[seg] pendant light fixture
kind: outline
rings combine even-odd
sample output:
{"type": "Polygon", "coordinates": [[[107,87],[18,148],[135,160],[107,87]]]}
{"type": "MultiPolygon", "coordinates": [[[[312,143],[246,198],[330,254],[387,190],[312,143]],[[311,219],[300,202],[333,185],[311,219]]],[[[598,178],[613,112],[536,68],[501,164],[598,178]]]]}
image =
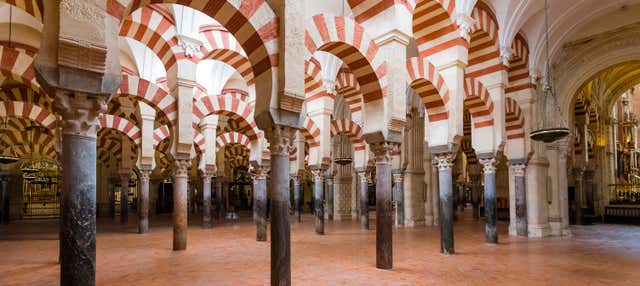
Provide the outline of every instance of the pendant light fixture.
{"type": "MultiPolygon", "coordinates": [[[[552,86],[552,79],[550,65],[549,38],[548,9],[548,0],[545,0],[545,42],[546,64],[545,62],[546,79],[543,85],[543,93],[544,99],[543,112],[539,113],[540,117],[539,125],[538,129],[530,133],[530,138],[535,141],[550,143],[563,138],[570,134],[568,129],[562,124],[556,127],[554,118],[551,114],[557,114],[561,112],[556,102],[556,98],[552,86]]],[[[562,123],[563,121],[562,116],[559,116],[562,123]]]]}

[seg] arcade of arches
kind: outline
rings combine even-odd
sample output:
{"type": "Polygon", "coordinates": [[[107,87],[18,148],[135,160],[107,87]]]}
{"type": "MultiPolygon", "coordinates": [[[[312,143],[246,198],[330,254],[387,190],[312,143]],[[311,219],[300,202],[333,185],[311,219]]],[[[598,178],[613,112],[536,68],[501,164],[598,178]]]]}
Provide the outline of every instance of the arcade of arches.
{"type": "Polygon", "coordinates": [[[0,238],[0,285],[48,284],[79,285],[139,283],[179,285],[244,284],[305,285],[370,284],[373,278],[384,284],[489,284],[485,270],[522,284],[633,284],[640,261],[640,231],[629,224],[640,223],[640,154],[637,129],[640,105],[640,0],[548,1],[548,57],[545,52],[545,0],[100,0],[0,0],[0,153],[2,192],[0,238]],[[544,122],[569,128],[569,135],[551,143],[532,141],[529,135],[544,122]],[[557,112],[545,112],[546,87],[551,87],[557,103],[557,112]],[[606,272],[594,260],[609,262],[606,272]]]}

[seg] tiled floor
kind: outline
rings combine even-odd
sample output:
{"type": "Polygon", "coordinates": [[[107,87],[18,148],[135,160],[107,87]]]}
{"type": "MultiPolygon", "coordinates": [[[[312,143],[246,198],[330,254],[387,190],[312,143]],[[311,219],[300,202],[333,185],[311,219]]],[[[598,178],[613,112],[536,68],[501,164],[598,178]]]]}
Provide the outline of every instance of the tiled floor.
{"type": "MultiPolygon", "coordinates": [[[[439,255],[439,232],[437,227],[398,229],[394,230],[394,267],[392,271],[375,269],[375,230],[361,231],[357,222],[327,222],[325,236],[314,235],[311,216],[305,215],[302,224],[292,225],[292,281],[294,285],[569,285],[640,285],[640,227],[612,225],[575,227],[573,237],[536,239],[514,238],[505,235],[506,224],[500,224],[500,245],[488,245],[484,243],[484,225],[465,217],[455,225],[456,256],[439,255]]],[[[135,216],[130,217],[131,224],[125,227],[107,220],[98,220],[97,257],[97,285],[267,285],[269,281],[269,242],[255,242],[255,230],[248,218],[251,214],[241,214],[246,218],[238,222],[224,222],[206,230],[199,227],[199,222],[195,220],[189,230],[188,250],[181,252],[171,252],[172,231],[168,217],[155,217],[152,221],[151,232],[144,235],[136,234],[135,216]]],[[[0,285],[55,285],[59,284],[58,245],[56,238],[56,221],[42,222],[16,222],[9,226],[0,226],[0,285]]]]}

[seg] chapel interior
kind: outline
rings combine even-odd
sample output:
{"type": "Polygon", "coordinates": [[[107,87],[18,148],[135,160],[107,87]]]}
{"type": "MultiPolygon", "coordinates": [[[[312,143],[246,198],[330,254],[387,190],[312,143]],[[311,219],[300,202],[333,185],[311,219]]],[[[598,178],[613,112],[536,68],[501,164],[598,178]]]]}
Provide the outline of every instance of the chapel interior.
{"type": "Polygon", "coordinates": [[[492,285],[640,285],[640,151],[638,126],[640,118],[640,0],[0,0],[0,285],[492,285]]]}

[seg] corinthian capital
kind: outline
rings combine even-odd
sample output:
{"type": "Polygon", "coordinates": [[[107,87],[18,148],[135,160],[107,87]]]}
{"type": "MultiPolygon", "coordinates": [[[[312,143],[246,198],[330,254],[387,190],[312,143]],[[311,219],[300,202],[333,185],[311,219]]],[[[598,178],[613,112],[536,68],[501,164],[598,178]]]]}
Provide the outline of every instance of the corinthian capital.
{"type": "Polygon", "coordinates": [[[188,177],[188,170],[191,166],[191,160],[189,159],[175,159],[173,163],[173,176],[176,177],[188,177]]]}
{"type": "Polygon", "coordinates": [[[62,133],[66,135],[73,135],[96,138],[99,130],[99,124],[98,115],[106,111],[107,107],[107,97],[103,95],[92,95],[87,93],[62,90],[57,90],[54,102],[54,109],[62,118],[61,123],[62,129],[62,133]]]}
{"type": "Polygon", "coordinates": [[[295,133],[295,129],[291,127],[279,125],[277,125],[267,130],[267,136],[269,143],[271,155],[289,156],[290,148],[291,148],[295,133]]]}
{"type": "Polygon", "coordinates": [[[397,151],[400,145],[399,143],[386,141],[381,141],[377,142],[373,142],[369,144],[371,150],[375,157],[376,163],[391,163],[391,156],[392,152],[397,151]]]}
{"type": "Polygon", "coordinates": [[[436,165],[439,171],[444,171],[449,170],[453,167],[453,163],[455,159],[455,153],[440,153],[436,154],[433,154],[433,161],[434,165],[436,165]]]}
{"type": "Polygon", "coordinates": [[[484,173],[495,173],[496,169],[496,165],[497,163],[495,157],[489,157],[487,158],[479,158],[479,162],[483,165],[483,169],[484,173]]]}

